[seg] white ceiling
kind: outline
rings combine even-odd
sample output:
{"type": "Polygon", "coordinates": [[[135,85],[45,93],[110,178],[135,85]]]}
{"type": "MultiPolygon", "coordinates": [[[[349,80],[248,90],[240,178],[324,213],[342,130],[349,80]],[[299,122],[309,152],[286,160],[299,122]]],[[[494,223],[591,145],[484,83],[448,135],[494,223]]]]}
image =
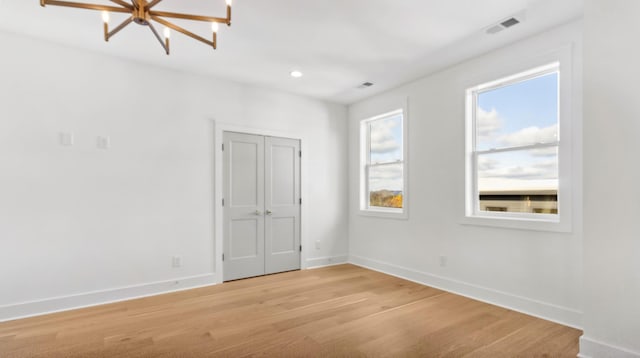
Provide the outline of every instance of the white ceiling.
{"type": "MultiPolygon", "coordinates": [[[[222,28],[218,36],[219,45],[216,51],[178,33],[172,33],[171,55],[167,57],[148,29],[132,24],[105,44],[103,40],[100,12],[51,6],[40,8],[38,0],[0,0],[0,28],[124,58],[185,71],[213,76],[342,103],[350,103],[425,75],[436,70],[582,16],[582,0],[235,0],[233,7],[233,26],[222,28]],[[492,36],[484,33],[487,27],[522,11],[526,11],[526,22],[492,36]],[[305,75],[300,79],[289,78],[292,69],[300,69],[305,75]],[[356,89],[365,80],[376,84],[368,89],[356,89]]],[[[225,17],[225,0],[164,0],[156,9],[225,17]]],[[[208,38],[211,26],[205,23],[176,22],[208,38]]],[[[112,27],[120,22],[124,15],[112,14],[112,27]]],[[[75,0],[83,2],[112,4],[105,0],[75,0]]]]}

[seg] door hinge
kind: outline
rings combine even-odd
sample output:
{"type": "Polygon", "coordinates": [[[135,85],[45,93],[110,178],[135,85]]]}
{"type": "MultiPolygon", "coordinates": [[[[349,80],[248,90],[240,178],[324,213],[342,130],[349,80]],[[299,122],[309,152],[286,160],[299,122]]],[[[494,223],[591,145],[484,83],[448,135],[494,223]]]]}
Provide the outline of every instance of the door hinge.
{"type": "Polygon", "coordinates": [[[225,259],[225,255],[223,252],[222,257],[222,261],[226,260],[225,259]]]}
{"type": "Polygon", "coordinates": [[[224,142],[222,145],[222,151],[224,151],[224,142]]]}
{"type": "Polygon", "coordinates": [[[299,199],[299,204],[302,204],[302,198],[299,199]]]}
{"type": "Polygon", "coordinates": [[[225,200],[223,197],[222,202],[222,203],[223,208],[225,204],[225,200]]]}
{"type": "Polygon", "coordinates": [[[299,250],[301,253],[302,249],[302,245],[299,246],[299,250]]]}
{"type": "Polygon", "coordinates": [[[300,149],[299,153],[299,157],[303,156],[302,155],[302,151],[300,149]]]}

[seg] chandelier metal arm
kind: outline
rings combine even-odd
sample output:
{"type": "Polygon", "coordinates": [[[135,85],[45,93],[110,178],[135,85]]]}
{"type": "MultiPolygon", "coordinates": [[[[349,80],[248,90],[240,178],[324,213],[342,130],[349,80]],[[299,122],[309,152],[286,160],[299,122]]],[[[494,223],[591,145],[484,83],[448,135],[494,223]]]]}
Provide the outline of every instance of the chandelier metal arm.
{"type": "Polygon", "coordinates": [[[160,2],[163,0],[153,0],[144,7],[148,10],[152,8],[160,2]]]}
{"type": "Polygon", "coordinates": [[[204,43],[215,48],[216,44],[213,42],[205,39],[183,28],[154,15],[150,15],[151,19],[163,25],[181,33],[194,39],[204,43]]]}
{"type": "Polygon", "coordinates": [[[133,22],[134,18],[132,15],[130,18],[126,19],[126,20],[111,31],[107,33],[105,33],[105,41],[107,41],[113,36],[124,28],[132,22],[133,22]]]}
{"type": "Polygon", "coordinates": [[[122,13],[132,13],[128,8],[111,6],[94,4],[79,3],[75,2],[55,0],[40,0],[41,6],[49,5],[70,7],[102,11],[106,11],[122,13]]]}
{"type": "Polygon", "coordinates": [[[217,47],[217,34],[218,28],[217,23],[222,23],[231,26],[231,0],[227,0],[227,15],[225,18],[159,11],[150,10],[163,0],[130,0],[131,4],[124,0],[108,0],[120,7],[63,0],[39,0],[41,6],[51,5],[92,10],[103,11],[103,19],[104,35],[105,41],[107,41],[132,22],[142,25],[148,26],[167,54],[168,55],[170,50],[169,29],[172,29],[216,49],[217,47]],[[212,23],[212,41],[206,39],[168,21],[163,18],[169,18],[182,19],[196,21],[208,22],[212,23]],[[109,31],[109,12],[120,13],[126,13],[131,16],[111,31],[109,31]],[[165,26],[165,37],[164,41],[151,22],[152,20],[165,26]]]}
{"type": "Polygon", "coordinates": [[[156,38],[164,49],[168,56],[170,52],[169,47],[169,39],[167,38],[163,41],[159,34],[151,22],[149,22],[148,26],[156,38]]]}
{"type": "Polygon", "coordinates": [[[130,10],[132,10],[134,9],[133,5],[127,3],[121,0],[109,0],[112,2],[117,4],[130,10]]]}
{"type": "Polygon", "coordinates": [[[194,15],[177,13],[160,11],[156,11],[150,10],[149,13],[152,16],[157,16],[173,18],[184,19],[195,21],[213,22],[228,24],[231,19],[225,18],[194,15]]]}

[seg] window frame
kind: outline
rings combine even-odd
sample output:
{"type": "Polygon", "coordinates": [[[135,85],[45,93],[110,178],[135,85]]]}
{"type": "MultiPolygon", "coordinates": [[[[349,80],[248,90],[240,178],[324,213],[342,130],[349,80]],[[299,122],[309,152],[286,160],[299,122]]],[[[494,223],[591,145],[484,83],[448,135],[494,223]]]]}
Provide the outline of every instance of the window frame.
{"type": "Polygon", "coordinates": [[[468,86],[466,91],[465,126],[466,145],[465,156],[465,214],[460,223],[465,224],[542,231],[572,232],[572,168],[571,161],[573,132],[571,124],[572,104],[572,92],[571,49],[567,48],[520,64],[500,73],[495,73],[491,76],[484,76],[489,80],[482,81],[480,85],[468,86]],[[537,78],[554,72],[558,72],[558,137],[556,142],[488,150],[476,151],[476,114],[477,94],[490,90],[537,78]],[[556,147],[558,151],[558,214],[545,214],[480,211],[477,172],[477,154],[482,154],[534,149],[547,147],[556,147]]]}
{"type": "Polygon", "coordinates": [[[407,120],[406,109],[403,107],[364,119],[360,120],[360,184],[359,213],[364,216],[370,216],[383,218],[400,219],[408,219],[408,151],[407,120]],[[403,200],[402,209],[378,207],[373,207],[369,205],[369,174],[371,167],[379,167],[396,164],[402,164],[403,200]],[[393,162],[377,163],[372,164],[370,160],[370,123],[397,115],[401,115],[402,131],[402,160],[393,162]]]}

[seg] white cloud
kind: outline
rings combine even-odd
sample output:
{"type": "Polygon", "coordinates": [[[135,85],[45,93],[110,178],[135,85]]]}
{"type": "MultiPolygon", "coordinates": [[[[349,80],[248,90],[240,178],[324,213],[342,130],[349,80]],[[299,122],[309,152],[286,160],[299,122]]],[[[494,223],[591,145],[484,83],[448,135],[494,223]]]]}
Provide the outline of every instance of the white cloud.
{"type": "Polygon", "coordinates": [[[373,154],[382,154],[391,153],[400,149],[400,145],[401,145],[395,137],[393,132],[394,128],[398,127],[399,123],[395,118],[391,118],[371,123],[371,128],[370,149],[373,154]]]}
{"type": "Polygon", "coordinates": [[[478,185],[479,191],[506,191],[521,190],[525,191],[538,190],[558,190],[558,179],[527,180],[506,178],[485,178],[478,181],[478,185]]]}
{"type": "MultiPolygon", "coordinates": [[[[518,151],[478,157],[478,185],[480,190],[511,190],[542,189],[558,189],[557,147],[549,147],[523,151],[518,151]]],[[[526,127],[512,133],[502,134],[504,130],[503,126],[504,122],[497,110],[486,111],[478,107],[477,120],[477,137],[480,143],[484,143],[484,147],[515,147],[541,143],[552,143],[557,141],[558,128],[557,124],[541,128],[537,126],[526,127]]]]}
{"type": "Polygon", "coordinates": [[[479,167],[479,178],[501,178],[524,179],[530,180],[533,179],[556,179],[558,176],[558,172],[557,161],[552,160],[542,162],[520,165],[497,167],[494,162],[492,167],[485,168],[479,167]]]}
{"type": "Polygon", "coordinates": [[[403,170],[402,165],[398,164],[388,165],[371,167],[369,171],[369,189],[372,191],[383,190],[383,189],[396,191],[397,190],[402,190],[403,182],[403,170]]]}
{"type": "Polygon", "coordinates": [[[480,141],[490,141],[494,139],[497,133],[501,130],[503,125],[503,121],[499,115],[496,109],[492,109],[491,111],[487,111],[479,107],[476,115],[477,127],[477,136],[480,141]]]}
{"type": "Polygon", "coordinates": [[[500,137],[498,140],[502,145],[510,147],[528,145],[539,143],[549,143],[557,141],[558,125],[556,124],[550,126],[542,128],[535,126],[524,128],[516,132],[507,134],[500,137]]]}
{"type": "Polygon", "coordinates": [[[537,157],[546,157],[557,156],[558,152],[558,151],[557,147],[548,147],[546,148],[540,148],[532,150],[531,151],[532,156],[537,157]]]}
{"type": "Polygon", "coordinates": [[[374,140],[372,137],[371,144],[371,152],[377,154],[384,154],[396,151],[400,148],[399,144],[392,138],[384,138],[374,140]]]}
{"type": "Polygon", "coordinates": [[[481,173],[484,172],[489,171],[495,168],[499,163],[498,161],[492,158],[490,158],[486,156],[480,156],[478,159],[478,169],[481,173]]]}

